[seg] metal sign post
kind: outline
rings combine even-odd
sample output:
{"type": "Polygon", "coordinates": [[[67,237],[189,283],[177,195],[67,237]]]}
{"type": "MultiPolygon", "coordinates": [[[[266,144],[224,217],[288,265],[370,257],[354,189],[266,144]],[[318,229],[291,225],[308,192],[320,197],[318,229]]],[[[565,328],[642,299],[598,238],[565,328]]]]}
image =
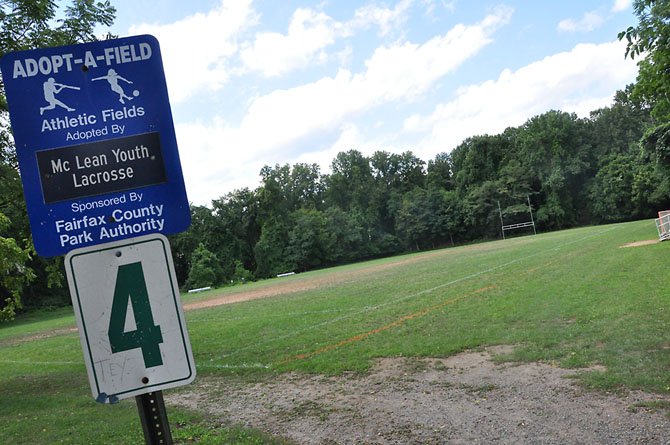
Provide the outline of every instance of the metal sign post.
{"type": "Polygon", "coordinates": [[[136,397],[147,444],[173,444],[161,390],[191,383],[196,375],[168,241],[163,234],[185,231],[190,223],[190,210],[182,173],[158,41],[150,34],[74,45],[8,53],[0,59],[3,80],[35,249],[43,257],[66,255],[66,270],[92,394],[99,403],[115,403],[124,398],[136,397]]]}
{"type": "Polygon", "coordinates": [[[141,421],[145,439],[147,445],[173,445],[173,443],[162,393],[162,391],[157,391],[137,396],[135,397],[141,421]]]}
{"type": "Polygon", "coordinates": [[[161,390],[187,384],[193,381],[196,373],[168,241],[164,235],[155,234],[96,246],[92,246],[72,251],[66,256],[65,264],[89,380],[93,396],[99,403],[115,403],[122,399],[135,396],[147,445],[172,444],[166,410],[161,390]]]}

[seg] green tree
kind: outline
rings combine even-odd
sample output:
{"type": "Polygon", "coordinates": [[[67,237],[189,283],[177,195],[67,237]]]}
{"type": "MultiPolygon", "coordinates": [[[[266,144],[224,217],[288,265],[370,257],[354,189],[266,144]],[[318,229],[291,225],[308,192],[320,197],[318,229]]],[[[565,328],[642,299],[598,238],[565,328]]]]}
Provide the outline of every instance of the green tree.
{"type": "Polygon", "coordinates": [[[384,223],[385,205],[386,201],[380,198],[380,190],[373,174],[370,159],[357,150],[351,150],[338,153],[331,164],[332,173],[323,179],[327,189],[324,193],[326,208],[333,206],[337,207],[347,214],[348,220],[356,225],[356,232],[362,234],[362,245],[356,250],[361,254],[360,258],[367,258],[393,252],[397,243],[392,234],[388,233],[389,227],[384,223]]]}
{"type": "Polygon", "coordinates": [[[363,218],[357,211],[346,212],[338,207],[330,207],[324,212],[327,222],[327,231],[333,239],[328,254],[328,261],[333,264],[348,263],[359,259],[366,258],[369,254],[369,238],[362,222],[363,218]]]}
{"type": "MultiPolygon", "coordinates": [[[[31,282],[34,277],[33,272],[24,265],[29,259],[28,252],[20,247],[14,239],[0,236],[0,321],[11,320],[16,315],[16,311],[22,307],[21,298],[22,289],[31,282]]],[[[0,233],[4,232],[6,228],[10,226],[10,221],[0,212],[0,233]]]]}
{"type": "Polygon", "coordinates": [[[325,195],[327,205],[335,205],[345,211],[356,209],[361,212],[365,212],[369,209],[370,193],[374,183],[369,159],[360,152],[356,150],[350,150],[350,151],[338,153],[331,164],[332,173],[325,179],[327,189],[325,195]]]}
{"type": "Polygon", "coordinates": [[[501,135],[484,135],[471,137],[464,141],[452,151],[451,156],[453,175],[457,189],[462,196],[468,193],[468,189],[482,184],[487,181],[495,181],[498,177],[499,171],[507,152],[511,150],[510,145],[506,138],[501,135]]]}
{"type": "Polygon", "coordinates": [[[463,217],[466,224],[468,225],[467,236],[470,240],[481,238],[497,238],[500,234],[501,228],[498,207],[498,201],[501,197],[500,190],[500,184],[496,181],[486,181],[470,188],[463,201],[463,217]]]}
{"type": "Polygon", "coordinates": [[[464,223],[463,204],[454,190],[428,189],[431,194],[439,193],[439,217],[436,223],[439,228],[438,233],[440,244],[445,244],[447,240],[453,247],[455,239],[463,239],[467,229],[464,223]]]}
{"type": "Polygon", "coordinates": [[[257,266],[255,272],[255,276],[259,278],[269,278],[281,273],[292,271],[295,269],[295,264],[288,258],[287,251],[289,227],[287,222],[282,219],[272,218],[264,223],[261,230],[261,235],[254,248],[255,260],[257,266]]]}
{"type": "Polygon", "coordinates": [[[236,282],[246,283],[247,282],[253,281],[254,277],[252,272],[244,267],[243,263],[239,260],[235,260],[235,270],[232,279],[236,282]]]}
{"type": "Polygon", "coordinates": [[[655,126],[648,128],[641,140],[641,145],[653,167],[643,166],[635,177],[634,185],[635,193],[639,203],[645,201],[658,203],[669,200],[670,186],[667,178],[670,171],[670,139],[669,135],[670,107],[670,0],[634,0],[633,5],[638,21],[637,26],[631,26],[619,34],[619,39],[627,41],[626,56],[633,58],[640,57],[638,64],[639,69],[637,78],[632,90],[632,95],[635,100],[651,108],[651,114],[655,121],[655,126]]]}
{"type": "Polygon", "coordinates": [[[643,152],[643,159],[646,159],[649,164],[646,169],[646,175],[640,174],[638,184],[640,192],[646,188],[646,193],[650,202],[655,202],[658,204],[665,202],[662,208],[667,208],[667,202],[670,197],[670,123],[665,123],[648,129],[640,142],[643,152]]]}
{"type": "Polygon", "coordinates": [[[430,186],[435,186],[447,190],[452,190],[453,188],[452,161],[449,153],[442,152],[437,154],[433,160],[429,160],[427,166],[426,183],[430,186]]]}
{"type": "MultiPolygon", "coordinates": [[[[99,39],[95,32],[96,25],[111,26],[114,20],[116,11],[109,1],[75,0],[64,6],[59,7],[55,0],[4,0],[0,5],[0,25],[2,30],[0,34],[0,49],[3,54],[12,51],[95,41],[99,39]]],[[[66,2],[60,2],[62,6],[66,2]]]]}
{"type": "Polygon", "coordinates": [[[218,285],[222,282],[222,278],[223,272],[218,257],[206,248],[202,242],[197,247],[193,252],[191,258],[191,264],[186,285],[189,289],[206,287],[218,285]]]}
{"type": "Polygon", "coordinates": [[[589,194],[593,213],[598,222],[613,222],[629,220],[637,216],[636,202],[633,198],[633,186],[636,172],[638,167],[636,155],[626,154],[612,155],[603,165],[596,175],[591,185],[589,194]]]}
{"type": "Polygon", "coordinates": [[[299,163],[292,166],[288,164],[281,166],[277,164],[275,167],[265,166],[261,169],[262,186],[259,191],[262,218],[283,217],[300,208],[320,209],[322,202],[323,187],[318,164],[309,164],[299,163]]]}
{"type": "Polygon", "coordinates": [[[642,57],[638,63],[639,70],[637,80],[633,90],[634,94],[642,101],[646,102],[652,106],[652,115],[660,121],[667,121],[670,117],[670,0],[634,0],[633,4],[634,12],[640,22],[635,26],[631,26],[619,33],[619,39],[627,41],[626,57],[642,57]]]}
{"type": "Polygon", "coordinates": [[[463,216],[460,201],[454,191],[448,191],[432,185],[426,189],[418,187],[403,195],[401,205],[396,213],[396,226],[399,237],[407,248],[414,248],[418,250],[422,248],[434,248],[447,244],[454,244],[454,236],[460,237],[463,232],[463,216]]]}
{"type": "Polygon", "coordinates": [[[323,267],[327,262],[334,238],[328,231],[328,222],[326,216],[320,211],[308,209],[299,209],[291,215],[291,228],[288,234],[287,256],[289,260],[299,270],[304,271],[319,267],[323,267]]]}
{"type": "Polygon", "coordinates": [[[400,238],[404,241],[406,246],[419,250],[425,243],[434,242],[436,237],[433,222],[437,221],[440,209],[433,206],[427,191],[418,187],[413,190],[403,195],[401,204],[396,214],[396,227],[400,238]]]}
{"type": "Polygon", "coordinates": [[[385,151],[376,151],[369,160],[374,180],[369,193],[370,197],[368,213],[378,234],[387,239],[395,234],[394,221],[394,211],[402,195],[417,187],[423,187],[425,183],[424,162],[414,155],[410,150],[401,154],[389,153],[385,151]]]}
{"type": "Polygon", "coordinates": [[[293,204],[292,210],[297,210],[298,208],[320,210],[323,206],[323,184],[321,180],[320,167],[316,164],[312,164],[298,163],[293,165],[290,176],[290,199],[293,204]]]}
{"type": "Polygon", "coordinates": [[[611,155],[638,153],[639,143],[646,129],[653,125],[649,108],[637,102],[632,94],[633,86],[629,85],[625,90],[616,92],[613,104],[609,107],[599,109],[591,112],[587,124],[592,147],[592,154],[598,168],[609,160],[611,155]]]}
{"type": "Polygon", "coordinates": [[[170,242],[173,253],[173,258],[178,281],[180,283],[185,284],[191,268],[193,252],[197,249],[199,244],[205,243],[211,238],[211,234],[215,229],[215,225],[211,210],[204,206],[198,206],[190,205],[191,221],[191,225],[187,231],[170,236],[170,242]]]}
{"type": "Polygon", "coordinates": [[[228,243],[231,256],[237,258],[247,270],[255,270],[256,266],[254,254],[254,248],[260,237],[259,213],[260,209],[259,189],[252,191],[247,188],[235,190],[212,202],[213,210],[213,216],[216,221],[216,233],[210,233],[210,236],[223,238],[218,244],[228,243]]]}
{"type": "MultiPolygon", "coordinates": [[[[31,237],[11,132],[8,125],[8,108],[4,90],[4,82],[0,82],[0,156],[0,218],[11,223],[3,223],[3,244],[12,252],[15,247],[25,254],[10,256],[9,263],[19,268],[26,277],[37,277],[29,284],[24,280],[18,285],[16,280],[5,281],[0,287],[2,295],[14,295],[20,308],[20,301],[34,305],[46,303],[46,299],[60,303],[66,301],[67,295],[62,288],[64,272],[61,259],[45,259],[33,255],[29,256],[26,252],[33,252],[31,237]],[[10,281],[18,287],[12,289],[10,281]]],[[[113,22],[115,10],[108,1],[77,0],[70,2],[57,2],[53,0],[0,1],[0,57],[12,51],[73,44],[98,40],[94,30],[98,25],[109,26],[113,22]]]]}
{"type": "Polygon", "coordinates": [[[653,206],[648,201],[656,202],[662,179],[656,177],[655,169],[648,171],[648,166],[656,155],[655,148],[649,153],[642,152],[640,143],[647,129],[653,126],[649,107],[644,103],[639,102],[633,93],[634,85],[629,85],[623,90],[617,91],[612,106],[592,111],[588,120],[588,129],[592,147],[592,168],[594,175],[589,181],[589,207],[593,213],[594,222],[614,222],[649,216],[653,214],[653,206]]]}
{"type": "Polygon", "coordinates": [[[553,110],[541,115],[533,117],[522,126],[516,134],[515,147],[515,154],[521,165],[530,172],[531,186],[532,190],[539,193],[539,207],[537,211],[537,222],[542,226],[549,229],[556,229],[569,227],[588,221],[587,194],[587,180],[592,173],[592,149],[587,122],[572,114],[553,110]]]}
{"type": "Polygon", "coordinates": [[[656,210],[670,208],[670,181],[667,180],[667,174],[663,174],[663,169],[656,165],[652,155],[648,151],[643,149],[640,153],[637,163],[637,167],[634,171],[632,189],[632,199],[636,208],[636,214],[642,217],[650,217],[655,215],[656,210]]]}

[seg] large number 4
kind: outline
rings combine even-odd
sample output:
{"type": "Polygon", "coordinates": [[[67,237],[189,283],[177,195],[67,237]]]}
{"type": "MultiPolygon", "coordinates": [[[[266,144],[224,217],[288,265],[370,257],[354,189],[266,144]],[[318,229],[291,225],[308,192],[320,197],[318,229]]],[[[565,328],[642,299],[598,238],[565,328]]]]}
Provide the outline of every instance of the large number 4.
{"type": "Polygon", "coordinates": [[[112,353],[116,353],[134,349],[141,348],[146,368],[163,365],[159,344],[163,342],[160,326],[155,325],[152,314],[141,261],[119,266],[115,287],[112,305],[110,322],[108,332],[112,353]],[[136,326],[135,330],[126,332],[126,318],[129,300],[131,304],[136,326]]]}

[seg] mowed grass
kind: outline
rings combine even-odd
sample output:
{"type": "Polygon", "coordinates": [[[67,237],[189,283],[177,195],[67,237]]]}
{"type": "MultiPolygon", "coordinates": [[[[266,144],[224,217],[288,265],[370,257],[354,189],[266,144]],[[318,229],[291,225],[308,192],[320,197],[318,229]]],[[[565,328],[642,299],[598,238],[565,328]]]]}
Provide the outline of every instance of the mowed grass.
{"type": "MultiPolygon", "coordinates": [[[[187,312],[186,316],[198,373],[225,378],[265,378],[284,371],[333,374],[349,371],[365,372],[379,356],[420,356],[443,357],[468,349],[497,344],[517,345],[513,353],[497,360],[541,361],[572,368],[601,367],[580,373],[580,383],[598,390],[639,389],[661,393],[670,393],[670,306],[669,285],[670,243],[621,248],[626,243],[657,238],[653,220],[571,230],[414,254],[331,269],[185,297],[189,302],[235,292],[258,290],[278,284],[310,289],[279,296],[187,312]]],[[[139,444],[143,442],[133,400],[113,406],[98,406],[90,396],[78,335],[67,328],[74,326],[73,316],[63,311],[0,326],[0,401],[0,443],[109,443],[139,444]],[[54,328],[57,335],[45,339],[40,336],[54,328]]],[[[225,428],[195,412],[168,407],[177,443],[268,443],[270,439],[255,432],[225,428]]]]}

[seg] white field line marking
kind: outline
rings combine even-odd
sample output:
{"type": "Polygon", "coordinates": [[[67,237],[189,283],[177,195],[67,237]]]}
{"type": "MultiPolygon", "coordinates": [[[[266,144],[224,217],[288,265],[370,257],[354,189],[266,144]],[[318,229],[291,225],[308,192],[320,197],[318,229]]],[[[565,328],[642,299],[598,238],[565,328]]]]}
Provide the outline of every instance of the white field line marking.
{"type": "Polygon", "coordinates": [[[0,364],[25,365],[84,365],[84,362],[56,361],[28,361],[6,360],[0,360],[0,364]]]}
{"type": "MultiPolygon", "coordinates": [[[[228,354],[222,355],[221,358],[230,357],[238,353],[273,341],[286,339],[302,333],[358,315],[373,311],[393,304],[427,294],[435,291],[506,267],[550,251],[555,251],[572,244],[578,243],[590,238],[596,237],[616,229],[617,225],[606,230],[599,232],[568,242],[547,250],[541,251],[486,269],[416,293],[394,299],[378,305],[366,307],[358,311],[329,320],[324,321],[297,331],[293,331],[284,335],[271,338],[264,342],[259,342],[236,350],[228,354]]],[[[82,365],[82,362],[57,361],[24,361],[0,360],[1,364],[14,364],[37,365],[43,366],[50,365],[82,365]]],[[[231,369],[258,368],[270,369],[273,365],[253,364],[232,365],[226,364],[216,365],[214,364],[195,364],[203,368],[231,369]]]]}
{"type": "Polygon", "coordinates": [[[196,367],[199,368],[227,369],[269,369],[273,366],[270,364],[252,363],[250,364],[244,363],[236,365],[224,364],[196,363],[196,367]]]}
{"type": "Polygon", "coordinates": [[[221,355],[221,358],[231,357],[241,352],[266,344],[276,341],[287,339],[311,330],[347,319],[355,316],[374,311],[381,308],[431,293],[437,290],[445,288],[492,272],[551,251],[556,251],[572,244],[580,243],[587,239],[602,235],[618,228],[618,225],[599,232],[591,234],[581,238],[564,243],[550,249],[544,250],[518,258],[496,266],[464,276],[442,284],[408,295],[399,297],[374,306],[369,306],[358,311],[328,320],[282,335],[239,348],[227,354],[221,355]]]}
{"type": "Polygon", "coordinates": [[[233,321],[248,320],[261,319],[274,318],[293,317],[309,315],[326,314],[333,313],[350,312],[356,310],[356,308],[347,308],[343,309],[329,309],[314,311],[291,312],[280,314],[273,314],[265,316],[253,315],[247,316],[212,318],[201,318],[187,319],[188,323],[209,322],[218,322],[233,321]]]}
{"type": "MultiPolygon", "coordinates": [[[[84,362],[56,361],[27,361],[5,360],[0,360],[0,364],[17,365],[43,366],[52,365],[60,365],[64,366],[77,365],[84,365],[84,362]]],[[[204,363],[196,363],[197,368],[233,369],[268,369],[272,366],[258,363],[233,365],[223,364],[223,365],[204,363]]]]}

